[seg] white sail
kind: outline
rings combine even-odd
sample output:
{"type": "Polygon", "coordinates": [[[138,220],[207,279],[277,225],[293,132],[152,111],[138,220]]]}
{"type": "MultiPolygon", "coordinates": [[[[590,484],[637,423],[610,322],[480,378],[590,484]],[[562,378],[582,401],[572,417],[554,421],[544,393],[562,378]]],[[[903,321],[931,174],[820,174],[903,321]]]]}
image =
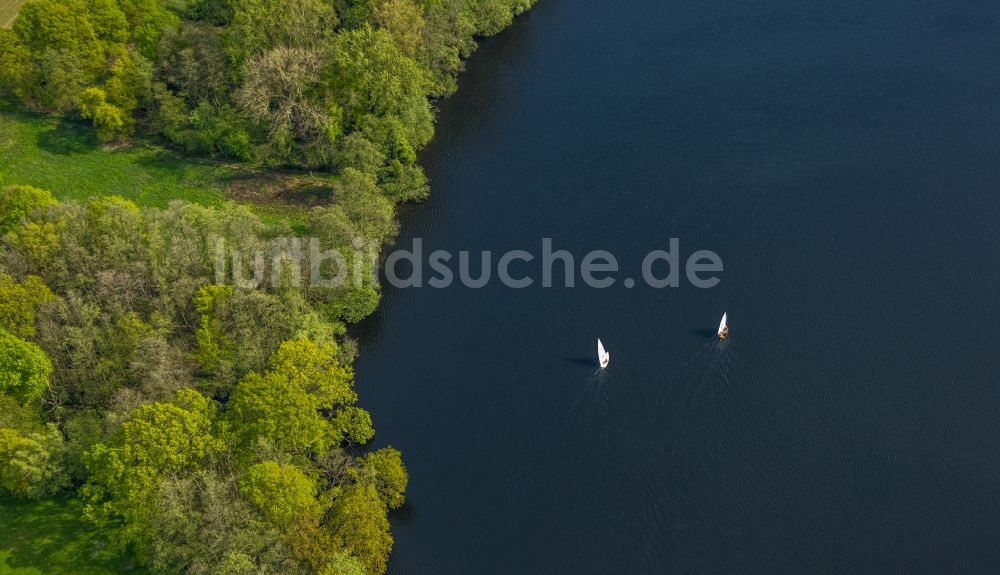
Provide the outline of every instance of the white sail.
{"type": "Polygon", "coordinates": [[[597,346],[598,357],[599,363],[601,368],[605,368],[608,364],[610,359],[610,355],[605,349],[600,339],[598,339],[597,346]]]}
{"type": "Polygon", "coordinates": [[[724,338],[728,331],[727,314],[728,313],[724,313],[718,329],[718,335],[724,338]]]}

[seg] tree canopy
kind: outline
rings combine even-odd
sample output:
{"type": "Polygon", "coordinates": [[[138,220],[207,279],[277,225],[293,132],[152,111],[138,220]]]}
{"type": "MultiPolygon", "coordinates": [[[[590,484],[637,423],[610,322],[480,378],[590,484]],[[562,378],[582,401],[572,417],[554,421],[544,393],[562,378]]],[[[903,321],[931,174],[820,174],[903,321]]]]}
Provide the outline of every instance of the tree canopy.
{"type": "Polygon", "coordinates": [[[99,138],[105,141],[127,138],[135,132],[160,137],[192,154],[222,156],[238,160],[342,172],[348,166],[378,177],[380,187],[405,189],[389,194],[399,200],[422,196],[423,179],[414,163],[414,153],[433,136],[433,115],[428,99],[453,93],[462,62],[476,47],[475,37],[497,33],[534,0],[338,0],[330,3],[319,0],[190,0],[168,3],[151,0],[31,0],[23,7],[11,31],[0,31],[0,89],[32,108],[75,113],[92,122],[99,138]]]}
{"type": "Polygon", "coordinates": [[[317,498],[317,485],[296,466],[288,464],[281,464],[271,461],[267,461],[251,466],[240,480],[240,490],[250,503],[260,511],[265,517],[279,525],[284,525],[297,517],[317,517],[323,509],[317,498]]]}
{"type": "Polygon", "coordinates": [[[174,402],[148,404],[135,409],[107,443],[99,443],[86,453],[84,461],[92,476],[82,491],[86,503],[85,514],[100,525],[118,525],[121,544],[144,543],[161,478],[165,475],[196,471],[208,455],[222,450],[224,444],[211,434],[216,407],[213,402],[192,390],[179,390],[174,402]]]}
{"type": "MultiPolygon", "coordinates": [[[[375,435],[371,415],[357,406],[350,341],[345,339],[344,319],[362,317],[379,298],[374,286],[365,305],[356,303],[357,286],[291,290],[266,280],[260,289],[213,284],[216,239],[270,252],[282,246],[282,224],[267,225],[246,208],[233,205],[209,208],[176,202],[165,209],[144,208],[119,197],[98,198],[84,205],[31,193],[42,200],[19,212],[0,242],[0,348],[0,490],[21,497],[43,497],[78,487],[87,517],[154,572],[222,573],[260,570],[285,573],[377,573],[391,544],[386,514],[403,502],[407,476],[398,451],[382,450],[355,458],[344,448],[365,445],[375,435]]],[[[353,170],[340,184],[340,197],[309,215],[309,233],[342,248],[358,236],[387,242],[396,228],[388,201],[380,196],[372,178],[353,170]]],[[[21,190],[0,190],[0,205],[8,198],[21,190]]]]}
{"type": "Polygon", "coordinates": [[[5,330],[0,329],[0,392],[8,394],[23,405],[38,399],[46,391],[53,370],[51,362],[43,350],[35,344],[19,338],[5,330]]]}
{"type": "Polygon", "coordinates": [[[43,304],[56,302],[57,298],[38,276],[28,275],[23,282],[18,282],[11,276],[7,274],[0,274],[0,328],[5,330],[18,337],[26,338],[35,335],[35,325],[38,308],[43,304]]]}
{"type": "Polygon", "coordinates": [[[296,225],[231,202],[209,207],[177,201],[156,209],[109,195],[84,202],[57,201],[46,190],[20,185],[0,189],[0,492],[31,499],[76,491],[88,519],[153,573],[380,575],[391,550],[389,511],[404,505],[408,476],[400,453],[392,448],[365,451],[376,432],[370,413],[358,407],[351,364],[356,348],[346,328],[374,312],[381,295],[372,274],[380,249],[396,235],[395,204],[425,198],[429,186],[416,154],[434,135],[433,99],[449,95],[478,38],[498,32],[534,0],[28,0],[10,29],[0,29],[0,96],[33,111],[88,123],[100,144],[115,149],[133,139],[155,141],[186,154],[248,164],[255,170],[294,168],[326,172],[317,202],[296,225]],[[257,253],[279,253],[306,233],[362,276],[344,284],[298,286],[307,270],[288,266],[263,269],[257,283],[244,281],[257,253]],[[234,280],[220,286],[219,269],[234,280]],[[217,246],[232,246],[243,255],[226,253],[217,246]]]}
{"type": "Polygon", "coordinates": [[[349,366],[342,365],[329,346],[323,347],[307,340],[284,342],[270,359],[271,369],[262,375],[250,372],[236,387],[229,401],[227,415],[242,424],[235,427],[240,444],[249,446],[263,440],[286,452],[320,454],[345,440],[357,439],[356,443],[366,443],[370,438],[370,417],[367,428],[355,418],[341,418],[336,415],[352,408],[358,397],[353,390],[353,373],[349,366]],[[325,417],[324,413],[334,413],[333,419],[325,417]]]}

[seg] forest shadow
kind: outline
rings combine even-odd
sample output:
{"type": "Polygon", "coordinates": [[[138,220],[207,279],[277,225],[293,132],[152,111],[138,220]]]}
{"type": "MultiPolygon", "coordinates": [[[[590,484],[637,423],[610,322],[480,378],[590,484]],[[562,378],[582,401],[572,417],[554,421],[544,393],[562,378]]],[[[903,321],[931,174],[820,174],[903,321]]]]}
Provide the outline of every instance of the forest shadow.
{"type": "Polygon", "coordinates": [[[38,133],[37,144],[39,148],[47,152],[58,155],[73,155],[87,152],[96,149],[100,146],[93,129],[78,122],[65,118],[61,118],[50,127],[38,133]]]}
{"type": "Polygon", "coordinates": [[[146,573],[125,554],[118,554],[109,547],[102,533],[84,522],[80,516],[81,510],[75,501],[64,499],[56,499],[37,501],[17,501],[0,497],[0,514],[17,517],[16,521],[0,523],[0,573],[10,570],[46,573],[71,573],[81,575],[101,575],[127,572],[146,573]]]}
{"type": "Polygon", "coordinates": [[[389,512],[389,516],[395,525],[403,527],[410,525],[416,521],[419,517],[418,513],[410,498],[408,496],[402,506],[389,512]]]}
{"type": "Polygon", "coordinates": [[[262,205],[280,204],[310,207],[328,204],[333,198],[333,190],[329,180],[308,173],[293,171],[264,171],[252,169],[237,169],[219,179],[230,199],[262,205]]]}
{"type": "Polygon", "coordinates": [[[191,166],[199,163],[198,158],[185,158],[175,153],[168,150],[154,149],[150,149],[148,153],[143,154],[135,160],[135,163],[145,168],[167,171],[173,173],[177,173],[182,171],[191,166]]]}

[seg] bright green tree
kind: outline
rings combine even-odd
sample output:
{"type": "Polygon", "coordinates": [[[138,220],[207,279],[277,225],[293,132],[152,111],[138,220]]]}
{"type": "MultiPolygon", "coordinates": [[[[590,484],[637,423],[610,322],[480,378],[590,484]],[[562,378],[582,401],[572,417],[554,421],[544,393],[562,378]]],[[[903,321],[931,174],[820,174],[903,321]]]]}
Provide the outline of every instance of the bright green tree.
{"type": "Polygon", "coordinates": [[[425,24],[420,4],[414,0],[383,0],[374,8],[372,16],[379,26],[387,30],[392,36],[400,50],[408,56],[412,57],[416,55],[422,41],[425,24]]]}
{"type": "Polygon", "coordinates": [[[34,89],[35,74],[30,50],[21,43],[17,35],[11,30],[4,28],[0,28],[0,91],[11,93],[23,101],[29,99],[34,89]]]}
{"type": "Polygon", "coordinates": [[[88,15],[89,11],[87,6],[82,0],[33,0],[21,7],[12,28],[22,44],[34,54],[41,55],[45,50],[64,51],[76,58],[80,65],[91,77],[104,66],[105,51],[102,43],[88,15]]]}
{"type": "Polygon", "coordinates": [[[19,186],[9,186],[0,191],[0,234],[6,233],[23,219],[36,210],[44,208],[55,203],[53,196],[48,191],[26,185],[19,186]]]}
{"type": "Polygon", "coordinates": [[[65,446],[63,436],[56,426],[50,423],[45,432],[31,433],[21,437],[14,452],[0,468],[0,487],[17,496],[32,499],[54,495],[69,486],[69,478],[64,465],[65,446]]]}
{"type": "Polygon", "coordinates": [[[296,453],[321,453],[345,439],[343,425],[335,426],[324,414],[328,412],[337,412],[352,405],[358,399],[353,389],[353,370],[339,361],[333,348],[329,346],[320,346],[308,340],[297,340],[283,343],[270,359],[271,369],[263,375],[250,373],[239,382],[230,399],[227,414],[230,426],[242,446],[248,447],[263,439],[281,450],[296,453]]]}
{"type": "Polygon", "coordinates": [[[86,0],[87,10],[87,16],[97,37],[104,42],[116,44],[123,44],[128,40],[129,36],[128,22],[124,14],[115,0],[86,0]]]}
{"type": "Polygon", "coordinates": [[[0,469],[2,469],[14,454],[20,445],[22,440],[20,435],[17,430],[9,428],[0,428],[0,469]]]}
{"type": "Polygon", "coordinates": [[[128,21],[132,38],[142,55],[151,60],[156,58],[160,39],[165,29],[176,26],[179,21],[178,16],[166,9],[165,4],[157,0],[119,0],[119,4],[128,21]]]}
{"type": "Polygon", "coordinates": [[[283,343],[270,359],[270,364],[272,371],[290,379],[294,384],[306,390],[315,409],[330,409],[335,406],[352,404],[357,401],[357,396],[353,389],[353,369],[349,366],[341,363],[332,347],[321,346],[308,340],[296,340],[283,343]]]}
{"type": "Polygon", "coordinates": [[[13,397],[23,405],[30,403],[39,398],[48,387],[53,368],[50,359],[42,349],[35,344],[19,338],[4,329],[0,329],[0,391],[13,397]]]}
{"type": "Polygon", "coordinates": [[[107,102],[106,94],[104,90],[94,87],[84,89],[81,97],[80,112],[83,118],[92,120],[93,124],[97,131],[97,138],[104,142],[113,140],[128,133],[131,127],[131,118],[119,107],[107,102]]]}
{"type": "Polygon", "coordinates": [[[92,477],[80,492],[85,502],[85,516],[99,525],[117,527],[117,544],[143,543],[148,535],[148,523],[154,512],[154,505],[161,478],[167,474],[183,474],[198,470],[205,458],[223,449],[223,443],[213,435],[213,420],[217,408],[214,402],[193,390],[179,390],[173,402],[144,405],[133,411],[107,444],[97,444],[84,455],[84,462],[92,477]]]}
{"type": "Polygon", "coordinates": [[[356,558],[344,552],[339,552],[334,554],[332,560],[320,571],[319,575],[368,575],[363,564],[356,558]]]}
{"type": "Polygon", "coordinates": [[[58,300],[38,276],[29,276],[21,283],[16,282],[14,278],[6,274],[0,274],[0,329],[4,329],[17,337],[26,338],[34,335],[36,314],[39,306],[44,303],[58,300]]]}
{"type": "Polygon", "coordinates": [[[332,429],[329,423],[314,407],[315,402],[307,391],[283,374],[270,372],[262,376],[255,373],[248,374],[237,385],[230,398],[227,413],[227,418],[238,442],[245,450],[263,439],[282,451],[297,453],[322,453],[331,442],[332,429]]]}
{"type": "Polygon", "coordinates": [[[195,331],[197,346],[195,357],[203,368],[210,371],[214,369],[222,362],[230,359],[232,354],[229,341],[223,331],[218,306],[233,295],[233,287],[223,285],[209,284],[200,288],[192,299],[194,307],[201,316],[198,326],[195,331]]]}
{"type": "Polygon", "coordinates": [[[317,499],[317,484],[295,466],[268,461],[250,467],[240,480],[240,491],[252,505],[258,509],[267,519],[278,525],[285,525],[295,517],[316,517],[321,513],[322,509],[317,499]]]}
{"type": "Polygon", "coordinates": [[[374,486],[382,499],[391,510],[402,506],[405,500],[404,493],[408,483],[408,474],[402,461],[401,453],[395,449],[388,447],[367,454],[358,460],[359,468],[355,470],[355,479],[361,483],[374,486]]]}
{"type": "Polygon", "coordinates": [[[331,421],[334,429],[334,437],[338,438],[338,442],[344,442],[354,445],[364,445],[373,439],[375,434],[374,428],[370,414],[365,410],[356,406],[346,406],[336,411],[331,421]]]}
{"type": "Polygon", "coordinates": [[[384,572],[393,541],[390,531],[386,505],[381,499],[375,487],[371,485],[355,484],[345,489],[343,493],[335,499],[329,512],[327,524],[333,535],[335,543],[363,564],[369,574],[379,574],[384,572]]]}

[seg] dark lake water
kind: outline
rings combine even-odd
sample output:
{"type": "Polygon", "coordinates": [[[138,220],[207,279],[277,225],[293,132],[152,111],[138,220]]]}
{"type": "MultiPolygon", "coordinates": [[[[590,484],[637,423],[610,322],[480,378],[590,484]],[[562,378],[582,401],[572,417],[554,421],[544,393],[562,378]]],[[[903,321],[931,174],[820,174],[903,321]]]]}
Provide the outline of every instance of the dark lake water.
{"type": "Polygon", "coordinates": [[[422,236],[425,250],[540,250],[541,237],[580,256],[595,248],[614,252],[626,276],[635,276],[645,254],[678,237],[683,257],[700,248],[717,252],[726,266],[715,289],[584,288],[387,289],[380,311],[360,328],[359,392],[379,431],[376,443],[401,448],[411,475],[408,506],[395,519],[396,544],[389,571],[396,575],[951,572],[997,572],[1000,566],[1000,360],[996,326],[1000,321],[1000,5],[994,0],[758,0],[633,0],[544,0],[474,56],[456,97],[440,103],[439,135],[422,159],[432,180],[433,198],[406,214],[400,245],[422,236]],[[612,352],[611,367],[598,376],[592,363],[597,336],[612,352]],[[724,311],[730,313],[732,336],[724,345],[711,335],[724,311]]]}

